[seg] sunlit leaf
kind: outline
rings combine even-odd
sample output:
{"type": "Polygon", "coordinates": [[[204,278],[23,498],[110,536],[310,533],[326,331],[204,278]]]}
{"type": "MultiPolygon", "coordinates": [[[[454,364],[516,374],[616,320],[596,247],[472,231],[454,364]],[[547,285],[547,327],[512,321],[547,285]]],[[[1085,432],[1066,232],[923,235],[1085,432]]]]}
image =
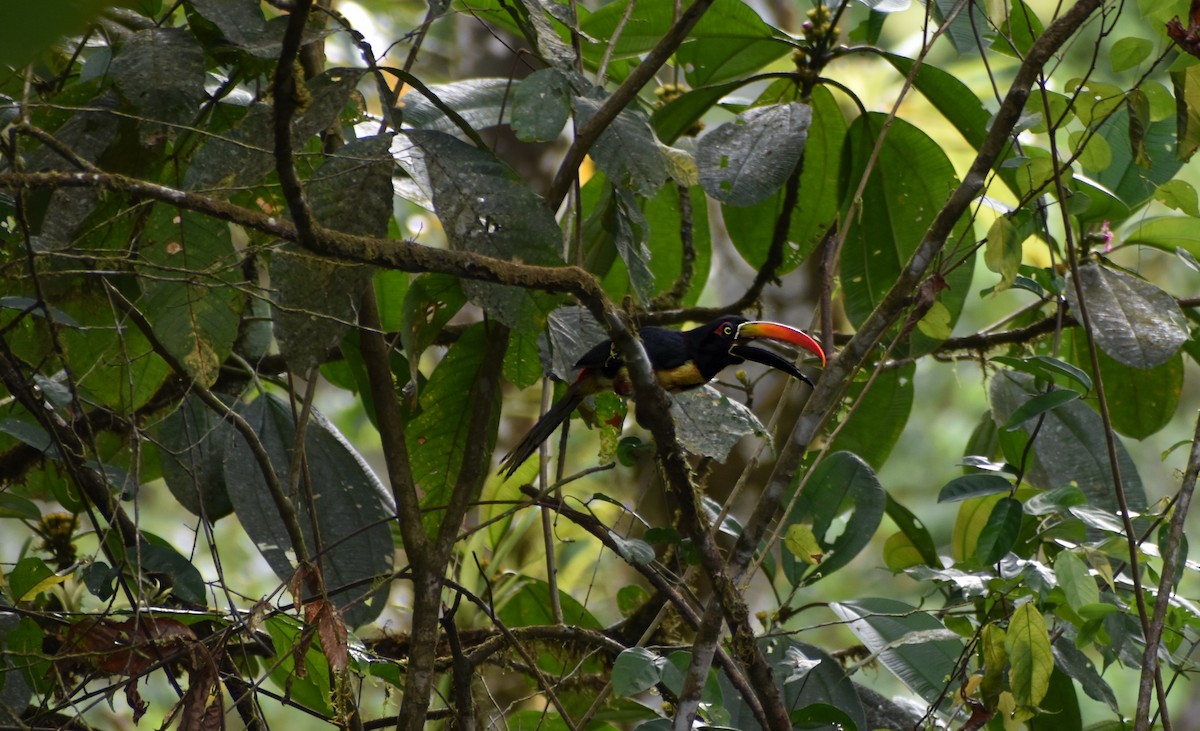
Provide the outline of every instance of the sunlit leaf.
{"type": "Polygon", "coordinates": [[[1017,702],[1023,706],[1036,706],[1046,694],[1054,665],[1049,638],[1044,619],[1032,602],[1026,602],[1017,608],[1010,619],[1005,639],[1005,645],[1011,665],[1009,677],[1012,690],[1017,702]]]}

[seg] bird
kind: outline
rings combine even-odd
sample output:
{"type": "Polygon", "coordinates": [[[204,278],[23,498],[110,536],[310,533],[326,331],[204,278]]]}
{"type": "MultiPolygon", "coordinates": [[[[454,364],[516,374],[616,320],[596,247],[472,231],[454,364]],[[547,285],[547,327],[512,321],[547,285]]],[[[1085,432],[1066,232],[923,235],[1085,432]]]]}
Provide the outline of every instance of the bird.
{"type": "MultiPolygon", "coordinates": [[[[825,353],[817,341],[799,329],[775,322],[751,320],[732,314],[688,330],[674,330],[656,327],[641,328],[640,338],[659,383],[667,392],[681,392],[704,386],[726,367],[751,360],[784,372],[813,386],[813,382],[791,361],[771,351],[746,344],[752,341],[765,339],[797,346],[817,356],[824,366],[826,359],[825,353]]],[[[501,460],[500,471],[507,480],[574,411],[586,397],[609,389],[624,397],[632,396],[633,385],[621,355],[612,340],[605,340],[587,351],[574,365],[581,372],[565,392],[530,429],[515,447],[501,460]]]]}

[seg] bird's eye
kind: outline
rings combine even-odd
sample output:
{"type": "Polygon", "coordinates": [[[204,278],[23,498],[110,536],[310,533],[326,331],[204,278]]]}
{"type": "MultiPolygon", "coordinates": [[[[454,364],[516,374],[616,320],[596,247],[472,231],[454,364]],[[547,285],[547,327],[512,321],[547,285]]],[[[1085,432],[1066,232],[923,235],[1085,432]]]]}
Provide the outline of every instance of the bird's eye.
{"type": "Polygon", "coordinates": [[[723,335],[728,336],[733,333],[733,329],[731,325],[725,324],[722,329],[723,335]]]}

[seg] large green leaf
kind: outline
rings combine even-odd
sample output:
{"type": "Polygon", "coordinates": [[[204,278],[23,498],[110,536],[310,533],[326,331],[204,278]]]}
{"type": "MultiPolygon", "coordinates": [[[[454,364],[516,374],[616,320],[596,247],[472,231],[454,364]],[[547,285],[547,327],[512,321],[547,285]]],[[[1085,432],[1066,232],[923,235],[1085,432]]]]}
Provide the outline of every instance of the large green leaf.
{"type": "Polygon", "coordinates": [[[163,476],[168,488],[177,501],[190,512],[212,522],[234,511],[226,487],[223,465],[223,449],[231,437],[232,425],[209,409],[195,395],[189,395],[159,424],[158,435],[163,476]]]}
{"type": "MultiPolygon", "coordinates": [[[[939,144],[915,126],[897,117],[890,126],[861,197],[861,207],[850,224],[841,259],[841,274],[846,312],[852,324],[860,325],[881,301],[917,247],[934,218],[958,183],[953,166],[939,144]]],[[[848,162],[842,172],[843,190],[842,212],[847,214],[862,176],[870,162],[886,118],[882,113],[857,117],[846,134],[848,162]]],[[[949,310],[951,329],[961,310],[973,276],[974,257],[968,257],[964,264],[946,274],[947,287],[936,298],[949,310]]],[[[956,225],[947,243],[947,254],[965,246],[966,219],[956,225]]],[[[929,352],[938,342],[915,330],[911,338],[915,353],[929,352]]]]}
{"type": "MultiPolygon", "coordinates": [[[[1123,435],[1138,439],[1143,439],[1163,429],[1175,414],[1182,392],[1184,370],[1182,353],[1177,353],[1166,362],[1151,369],[1134,368],[1118,362],[1100,350],[1098,358],[1113,428],[1123,435]]],[[[1083,332],[1073,331],[1065,334],[1065,345],[1075,361],[1090,373],[1091,367],[1083,332]]]]}
{"type": "Polygon", "coordinates": [[[945,698],[944,690],[952,678],[964,646],[932,615],[903,602],[885,598],[866,598],[853,601],[832,603],[829,608],[846,623],[860,640],[886,667],[912,690],[931,704],[945,698]]]}
{"type": "MultiPolygon", "coordinates": [[[[803,165],[796,204],[791,214],[787,239],[782,252],[782,261],[776,272],[781,275],[791,271],[811,255],[837,217],[839,200],[837,187],[829,184],[830,180],[837,179],[842,163],[842,149],[847,127],[841,111],[832,94],[823,87],[816,87],[811,100],[812,118],[804,151],[803,165]]],[[[785,192],[782,190],[752,206],[722,205],[722,212],[727,231],[737,250],[750,266],[760,269],[766,261],[785,192]]]]}
{"type": "Polygon", "coordinates": [[[915,364],[909,364],[880,372],[862,400],[857,401],[866,385],[866,381],[853,383],[848,390],[848,403],[858,403],[833,439],[829,449],[853,452],[877,470],[882,468],[908,422],[914,398],[914,386],[915,364]]]}
{"type": "Polygon", "coordinates": [[[1016,609],[1010,619],[1005,638],[1005,646],[1010,662],[1009,682],[1018,705],[1028,707],[1037,706],[1047,692],[1054,663],[1048,633],[1044,619],[1032,602],[1026,602],[1016,609]]]}
{"type": "Polygon", "coordinates": [[[1188,216],[1160,216],[1138,219],[1117,236],[1126,243],[1151,246],[1171,253],[1180,248],[1190,253],[1193,257],[1200,258],[1200,219],[1188,216]]]}
{"type": "Polygon", "coordinates": [[[409,424],[405,432],[413,477],[425,495],[422,501],[423,518],[427,531],[434,534],[442,521],[444,508],[455,485],[468,451],[490,453],[493,446],[500,412],[499,392],[492,403],[480,403],[476,393],[481,371],[492,366],[484,361],[487,325],[480,322],[464,332],[432,374],[420,394],[421,413],[409,424]],[[487,431],[489,443],[481,444],[468,442],[469,428],[476,412],[482,409],[491,409],[491,423],[487,431]]]}
{"type": "MultiPolygon", "coordinates": [[[[1079,267],[1078,272],[1096,342],[1105,353],[1120,363],[1133,368],[1150,369],[1162,365],[1176,355],[1189,336],[1186,320],[1174,298],[1151,283],[1121,271],[1090,262],[1079,267]]],[[[1067,284],[1066,295],[1073,309],[1078,312],[1079,306],[1074,287],[1067,284]]]]}
{"type": "Polygon", "coordinates": [[[243,301],[234,285],[241,280],[240,256],[235,250],[228,225],[211,217],[159,204],[155,207],[145,227],[139,252],[144,263],[140,269],[146,283],[143,295],[136,304],[150,323],[155,335],[163,345],[187,370],[188,375],[207,385],[215,382],[221,365],[230,353],[237,335],[243,301]]]}
{"type": "MultiPolygon", "coordinates": [[[[1174,119],[1166,119],[1150,123],[1143,131],[1141,142],[1144,159],[1138,160],[1130,144],[1130,115],[1127,107],[1123,106],[1099,126],[1097,131],[1107,142],[1112,156],[1109,165],[1096,176],[1096,183],[1110,191],[1131,210],[1136,210],[1152,198],[1158,186],[1172,179],[1182,166],[1182,162],[1176,155],[1176,129],[1174,119]]],[[[1088,217],[1089,222],[1099,220],[1088,217]]]]}
{"type": "MultiPolygon", "coordinates": [[[[1025,478],[1036,486],[1052,489],[1076,483],[1087,496],[1091,506],[1116,514],[1120,510],[1115,495],[1115,485],[1110,468],[1102,422],[1096,412],[1077,399],[1045,414],[1045,420],[1037,434],[1032,451],[1032,461],[1025,478]]],[[[994,418],[997,423],[1006,423],[1020,406],[1041,393],[1030,375],[1000,370],[991,380],[989,394],[994,418]]],[[[1130,510],[1140,511],[1146,507],[1145,492],[1135,464],[1119,439],[1116,446],[1123,484],[1130,510]]],[[[1038,422],[1030,421],[1023,424],[1021,430],[1026,435],[1031,435],[1038,422]]]]}
{"type": "Polygon", "coordinates": [[[824,553],[816,567],[799,561],[788,551],[782,553],[782,569],[793,584],[805,585],[813,583],[848,564],[872,539],[884,516],[887,499],[875,473],[868,464],[856,455],[846,452],[834,452],[814,469],[788,517],[788,524],[809,525],[824,553]],[[836,536],[830,534],[835,521],[839,523],[836,536]]]}
{"type": "Polygon", "coordinates": [[[700,184],[710,196],[727,204],[745,206],[760,202],[778,191],[790,176],[803,153],[812,116],[811,106],[799,103],[753,107],[700,138],[696,154],[700,184]]]}
{"type": "Polygon", "coordinates": [[[654,197],[646,202],[643,210],[649,230],[648,248],[650,252],[648,262],[658,294],[669,291],[681,274],[685,255],[683,238],[685,227],[691,238],[691,281],[682,298],[681,305],[694,305],[707,285],[712,263],[713,243],[709,224],[707,200],[702,190],[696,186],[683,190],[677,185],[667,184],[654,197]],[[686,194],[691,216],[685,219],[681,207],[681,196],[686,194]]]}
{"type": "MultiPolygon", "coordinates": [[[[302,478],[300,494],[289,496],[310,553],[322,548],[320,567],[332,601],[343,610],[346,622],[354,627],[375,620],[386,604],[386,584],[379,585],[392,569],[395,550],[388,525],[395,512],[392,498],[360,456],[330,422],[314,409],[304,437],[306,479],[311,486],[316,513],[310,513],[302,478]],[[321,542],[319,546],[313,532],[314,520],[319,527],[321,542]]],[[[231,437],[223,452],[225,484],[238,519],[270,567],[282,581],[290,580],[296,568],[288,531],[271,496],[259,464],[244,437],[230,429],[231,437]]],[[[270,393],[237,408],[258,436],[282,485],[287,489],[296,437],[291,405],[270,393]]]]}

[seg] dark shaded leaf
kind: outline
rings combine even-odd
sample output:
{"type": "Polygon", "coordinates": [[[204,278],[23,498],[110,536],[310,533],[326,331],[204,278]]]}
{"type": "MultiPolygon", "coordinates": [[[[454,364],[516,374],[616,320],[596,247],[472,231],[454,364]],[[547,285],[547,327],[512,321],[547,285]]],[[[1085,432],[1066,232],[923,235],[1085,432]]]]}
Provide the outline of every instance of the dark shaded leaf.
{"type": "Polygon", "coordinates": [[[558,137],[570,116],[572,89],[569,79],[559,71],[552,69],[542,69],[521,80],[512,94],[512,125],[518,138],[525,141],[549,141],[558,137]]]}
{"type": "Polygon", "coordinates": [[[1013,484],[1008,478],[994,473],[976,473],[961,476],[952,480],[943,487],[938,496],[938,503],[955,502],[975,497],[1011,491],[1013,484]]]}
{"type": "Polygon", "coordinates": [[[121,48],[113,60],[109,69],[118,90],[140,113],[154,120],[173,122],[191,122],[198,112],[200,103],[204,96],[205,67],[203,50],[191,35],[182,28],[159,27],[137,31],[121,48]]]}
{"type": "MultiPolygon", "coordinates": [[[[1100,417],[1090,408],[1077,400],[1048,413],[1032,449],[1034,459],[1025,478],[1034,485],[1052,489],[1074,483],[1086,494],[1091,505],[1115,514],[1119,511],[1100,417]]],[[[1031,376],[1001,370],[991,381],[989,394],[995,420],[999,423],[1007,422],[1020,405],[1040,393],[1031,376]]],[[[1117,444],[1118,459],[1130,509],[1141,512],[1146,506],[1145,493],[1135,464],[1119,440],[1117,444]]],[[[1032,431],[1034,422],[1026,422],[1021,430],[1026,434],[1032,431]]]]}
{"type": "MultiPolygon", "coordinates": [[[[395,512],[390,495],[361,458],[330,423],[315,409],[305,432],[307,478],[311,484],[322,541],[321,570],[332,601],[345,611],[345,621],[353,627],[372,621],[382,610],[387,591],[373,584],[391,570],[395,551],[387,521],[395,512]]],[[[283,580],[289,580],[295,571],[290,539],[255,458],[241,435],[235,435],[225,450],[225,477],[229,495],[240,522],[274,572],[283,580]]],[[[267,394],[238,409],[254,429],[267,452],[282,485],[289,485],[289,471],[295,439],[295,429],[290,405],[273,395],[267,394]]],[[[309,551],[315,552],[317,548],[306,500],[299,495],[291,498],[309,551]]]]}
{"type": "Polygon", "coordinates": [[[777,191],[792,173],[804,150],[807,134],[812,118],[812,108],[800,102],[752,108],[699,139],[696,156],[701,184],[709,195],[731,205],[748,206],[762,201],[777,191]]]}
{"type": "MultiPolygon", "coordinates": [[[[625,108],[613,121],[600,136],[589,153],[603,172],[619,189],[632,191],[645,196],[652,196],[663,183],[667,176],[667,168],[646,116],[631,108],[625,108]]],[[[599,109],[601,101],[577,96],[573,101],[579,125],[584,125],[599,109]]]]}
{"type": "Polygon", "coordinates": [[[223,465],[223,449],[232,436],[232,426],[215,414],[194,395],[189,395],[159,424],[158,431],[163,476],[168,488],[177,501],[190,512],[212,522],[231,513],[233,509],[226,487],[223,465]]]}
{"type": "Polygon", "coordinates": [[[208,604],[204,582],[199,572],[190,559],[184,556],[171,546],[166,544],[151,543],[140,547],[138,553],[140,557],[142,570],[158,573],[169,577],[174,595],[187,602],[203,606],[208,604]]]}
{"type": "MultiPolygon", "coordinates": [[[[909,364],[896,368],[885,369],[876,377],[865,397],[858,404],[846,423],[831,441],[830,450],[841,450],[855,453],[877,470],[882,468],[908,422],[913,402],[915,365],[909,364]]],[[[848,397],[852,403],[858,399],[865,383],[855,382],[848,391],[848,397]]]]}
{"type": "Polygon", "coordinates": [[[977,539],[975,550],[975,556],[982,565],[994,564],[1002,558],[1013,548],[1019,536],[1023,514],[1022,504],[1018,500],[1008,497],[1004,497],[993,505],[987,521],[977,539]]]}
{"type": "MultiPolygon", "coordinates": [[[[547,265],[561,264],[561,233],[552,213],[540,198],[511,177],[511,172],[494,156],[441,133],[411,130],[405,133],[421,156],[435,207],[452,248],[530,264],[547,265]]],[[[539,327],[547,307],[542,295],[519,288],[480,282],[463,281],[462,286],[470,299],[505,324],[515,329],[533,330],[539,327]]]]}
{"type": "MultiPolygon", "coordinates": [[[[472,128],[478,130],[497,126],[508,122],[515,89],[513,80],[507,78],[476,78],[451,83],[430,85],[428,89],[445,106],[451,109],[472,128]]],[[[457,122],[451,119],[425,95],[414,90],[405,95],[403,101],[403,120],[405,127],[429,131],[435,131],[460,137],[463,133],[457,122]]]]}
{"type": "MultiPolygon", "coordinates": [[[[1182,394],[1184,371],[1182,352],[1174,354],[1166,363],[1147,370],[1126,366],[1109,357],[1102,349],[1098,354],[1101,374],[1106,390],[1110,418],[1115,431],[1132,438],[1143,439],[1165,428],[1175,414],[1182,394]]],[[[1075,360],[1090,371],[1090,359],[1087,354],[1085,338],[1081,332],[1073,331],[1065,334],[1065,344],[1075,360]]]]}
{"type": "Polygon", "coordinates": [[[942,563],[930,533],[919,518],[889,494],[887,494],[886,513],[921,556],[922,560],[931,567],[940,568],[942,563]]]}
{"type": "Polygon", "coordinates": [[[632,647],[620,653],[614,662],[612,670],[613,693],[622,697],[633,695],[649,689],[659,682],[666,659],[642,647],[632,647]]]}
{"type": "Polygon", "coordinates": [[[1074,400],[1079,398],[1079,393],[1069,389],[1055,389],[1040,393],[1017,408],[1001,428],[1006,431],[1011,431],[1020,427],[1028,421],[1074,400]]]}
{"type": "Polygon", "coordinates": [[[1115,713],[1119,712],[1119,706],[1113,690],[1101,676],[1090,659],[1076,647],[1072,639],[1065,634],[1057,637],[1051,646],[1056,667],[1078,683],[1087,695],[1095,700],[1105,703],[1115,713]]]}

